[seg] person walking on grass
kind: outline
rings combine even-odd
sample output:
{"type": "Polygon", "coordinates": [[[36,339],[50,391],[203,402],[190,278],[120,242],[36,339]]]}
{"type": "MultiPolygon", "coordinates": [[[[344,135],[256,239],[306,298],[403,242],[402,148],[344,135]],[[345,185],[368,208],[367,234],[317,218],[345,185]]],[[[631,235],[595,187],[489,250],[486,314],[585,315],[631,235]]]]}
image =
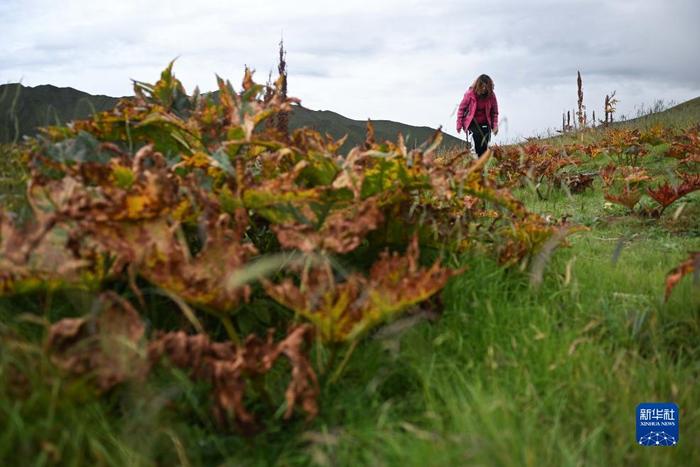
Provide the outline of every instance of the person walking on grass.
{"type": "Polygon", "coordinates": [[[487,149],[491,134],[498,135],[498,106],[493,81],[487,74],[481,74],[474,82],[466,92],[459,106],[457,117],[457,132],[459,133],[463,130],[471,132],[477,156],[481,156],[487,149]]]}

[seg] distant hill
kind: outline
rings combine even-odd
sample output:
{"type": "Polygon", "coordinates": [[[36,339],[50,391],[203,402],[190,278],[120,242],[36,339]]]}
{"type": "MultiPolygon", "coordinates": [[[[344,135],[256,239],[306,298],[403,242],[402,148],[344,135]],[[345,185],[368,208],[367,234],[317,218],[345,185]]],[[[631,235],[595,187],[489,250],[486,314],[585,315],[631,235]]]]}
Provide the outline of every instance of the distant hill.
{"type": "MultiPolygon", "coordinates": [[[[312,128],[323,133],[329,133],[335,138],[339,138],[348,133],[348,138],[343,148],[347,149],[363,143],[365,141],[366,121],[353,120],[331,111],[323,110],[314,111],[300,106],[295,108],[290,119],[290,128],[294,129],[305,126],[312,128]]],[[[387,140],[396,141],[399,133],[403,134],[408,148],[413,148],[432,138],[436,130],[428,127],[418,127],[387,120],[371,120],[375,130],[375,140],[379,142],[387,140]]],[[[443,133],[443,147],[463,147],[466,142],[447,134],[443,133]]]]}
{"type": "Polygon", "coordinates": [[[26,135],[34,135],[39,127],[43,126],[67,123],[73,120],[85,118],[95,112],[112,109],[120,99],[101,95],[94,96],[87,93],[70,88],[61,88],[50,85],[42,85],[34,87],[28,87],[14,83],[0,86],[0,143],[5,143],[17,140],[26,135]]]}
{"type": "Polygon", "coordinates": [[[617,125],[625,127],[642,128],[658,124],[673,127],[685,127],[700,124],[700,96],[669,108],[663,111],[615,123],[617,125]]]}
{"type": "MultiPolygon", "coordinates": [[[[686,128],[700,124],[700,96],[659,112],[649,114],[634,118],[623,120],[616,120],[610,127],[615,128],[644,129],[658,125],[681,129],[686,128]]],[[[531,139],[543,142],[555,143],[568,143],[583,137],[583,141],[593,141],[602,136],[606,128],[602,125],[598,125],[596,128],[588,129],[583,134],[576,132],[570,132],[563,135],[559,134],[554,136],[538,137],[531,139]]]]}
{"type": "MultiPolygon", "coordinates": [[[[42,126],[68,123],[73,120],[86,118],[95,112],[110,110],[115,106],[119,98],[100,95],[93,95],[71,88],[60,88],[50,85],[30,87],[19,84],[0,85],[0,144],[19,140],[23,135],[35,135],[38,128],[42,126]]],[[[366,122],[353,120],[331,111],[316,111],[297,106],[290,118],[290,129],[306,126],[331,135],[337,139],[348,133],[348,139],[341,151],[345,151],[365,141],[366,122]]],[[[418,127],[385,120],[373,120],[376,141],[395,140],[399,133],[403,134],[409,148],[416,146],[432,137],[436,130],[426,127],[418,127]]],[[[464,147],[464,141],[444,133],[443,147],[464,147]]]]}

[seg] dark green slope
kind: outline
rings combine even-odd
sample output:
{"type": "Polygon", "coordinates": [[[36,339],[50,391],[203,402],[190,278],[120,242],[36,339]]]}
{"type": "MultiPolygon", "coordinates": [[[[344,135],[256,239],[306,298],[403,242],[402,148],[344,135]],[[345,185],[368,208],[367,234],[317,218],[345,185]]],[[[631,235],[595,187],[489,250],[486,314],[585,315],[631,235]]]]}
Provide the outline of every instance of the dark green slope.
{"type": "Polygon", "coordinates": [[[624,127],[641,128],[654,125],[658,125],[678,127],[685,127],[700,124],[700,96],[689,100],[659,112],[631,119],[621,122],[616,122],[616,124],[624,127]]]}
{"type": "MultiPolygon", "coordinates": [[[[365,140],[366,126],[366,121],[353,120],[331,111],[322,110],[316,111],[301,107],[296,107],[290,120],[290,127],[293,129],[305,126],[315,129],[323,133],[328,133],[336,139],[348,133],[348,140],[343,148],[347,148],[362,144],[365,140]]],[[[375,139],[378,143],[386,140],[396,141],[399,133],[403,134],[408,148],[413,148],[432,138],[436,130],[428,127],[418,127],[386,120],[371,120],[375,130],[375,139]]],[[[465,142],[448,134],[443,134],[443,147],[464,146],[465,142]]]]}
{"type": "MultiPolygon", "coordinates": [[[[0,144],[20,140],[23,135],[34,135],[39,127],[86,118],[94,112],[109,110],[117,103],[118,98],[103,96],[95,96],[70,88],[60,88],[49,85],[29,87],[18,84],[0,85],[0,144]]],[[[346,151],[353,146],[363,143],[365,139],[366,122],[353,120],[330,111],[315,111],[302,107],[296,107],[290,118],[290,127],[294,129],[305,126],[327,133],[337,139],[348,133],[348,139],[342,150],[346,151]]],[[[436,130],[426,127],[417,127],[386,120],[373,121],[377,141],[391,140],[395,141],[400,132],[406,139],[407,147],[411,148],[431,138],[436,130]]],[[[463,146],[464,142],[449,135],[444,135],[443,147],[463,146]]]]}
{"type": "Polygon", "coordinates": [[[0,144],[19,140],[22,136],[35,134],[38,127],[69,122],[73,120],[85,118],[96,111],[102,111],[112,109],[117,102],[118,98],[99,95],[94,96],[71,88],[60,88],[50,85],[42,85],[34,87],[28,87],[18,84],[0,85],[0,144]]]}

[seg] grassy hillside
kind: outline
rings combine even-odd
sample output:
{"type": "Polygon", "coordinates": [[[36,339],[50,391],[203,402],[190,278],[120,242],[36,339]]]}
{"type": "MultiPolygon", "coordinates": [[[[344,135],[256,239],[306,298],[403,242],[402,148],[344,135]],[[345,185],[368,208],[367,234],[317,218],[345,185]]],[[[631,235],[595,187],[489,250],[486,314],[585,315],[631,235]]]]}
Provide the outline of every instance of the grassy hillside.
{"type": "MultiPolygon", "coordinates": [[[[33,135],[40,126],[64,124],[73,120],[86,118],[96,111],[103,111],[114,108],[119,98],[104,96],[95,96],[70,88],[60,88],[49,85],[28,87],[17,84],[0,85],[0,143],[17,141],[24,135],[33,135]]],[[[332,111],[315,111],[300,106],[295,108],[290,120],[290,129],[306,126],[339,138],[348,133],[348,139],[342,150],[347,150],[363,142],[365,138],[366,122],[349,119],[332,111]]],[[[426,127],[417,127],[391,121],[379,120],[373,122],[377,141],[395,140],[400,132],[407,139],[406,143],[409,148],[416,146],[431,138],[436,130],[426,127]]],[[[465,142],[450,135],[444,134],[443,147],[463,147],[465,142]]]]}
{"type": "Polygon", "coordinates": [[[685,127],[700,124],[700,97],[695,98],[682,103],[660,112],[632,119],[622,122],[615,123],[614,126],[618,126],[632,128],[644,128],[659,124],[667,126],[680,127],[685,127]]]}
{"type": "MultiPolygon", "coordinates": [[[[611,128],[623,128],[638,129],[642,130],[657,125],[676,128],[688,128],[700,124],[700,96],[690,100],[674,106],[663,111],[623,121],[617,121],[610,125],[611,128]]],[[[543,138],[535,138],[543,142],[560,143],[566,143],[575,140],[582,140],[585,142],[597,140],[605,132],[606,128],[601,125],[594,128],[589,128],[582,132],[573,132],[562,135],[543,138]]]]}

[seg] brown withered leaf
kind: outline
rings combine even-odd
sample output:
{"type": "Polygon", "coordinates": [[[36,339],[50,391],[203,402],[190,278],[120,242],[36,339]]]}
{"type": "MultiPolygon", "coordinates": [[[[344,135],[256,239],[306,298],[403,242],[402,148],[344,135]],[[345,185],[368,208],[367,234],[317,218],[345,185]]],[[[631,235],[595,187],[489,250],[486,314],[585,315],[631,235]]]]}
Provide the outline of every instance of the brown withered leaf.
{"type": "Polygon", "coordinates": [[[303,127],[293,131],[291,138],[291,144],[302,151],[307,152],[315,151],[330,157],[335,156],[348,138],[348,134],[337,140],[329,134],[322,135],[318,132],[309,128],[303,127]]]}
{"type": "Polygon", "coordinates": [[[132,221],[155,218],[173,208],[178,202],[178,182],[168,170],[162,154],[155,152],[152,145],[146,145],[135,154],[130,166],[116,158],[106,165],[99,165],[100,169],[110,174],[96,179],[84,176],[80,171],[90,164],[78,163],[71,165],[60,165],[59,169],[65,173],[63,178],[56,180],[47,180],[42,177],[35,177],[29,184],[29,200],[35,214],[40,218],[50,212],[62,219],[76,221],[87,220],[91,222],[124,221],[132,221]],[[114,177],[114,173],[120,173],[124,180],[118,184],[114,177]]]}
{"type": "Polygon", "coordinates": [[[225,140],[227,134],[230,141],[244,142],[252,142],[255,131],[256,136],[267,137],[273,135],[278,140],[283,136],[272,127],[256,129],[264,121],[277,114],[292,111],[291,104],[298,103],[299,99],[286,97],[286,93],[281,92],[282,80],[278,79],[274,84],[274,91],[266,100],[258,99],[258,95],[264,93],[264,86],[255,84],[252,77],[253,71],[246,67],[242,83],[243,93],[237,94],[229,82],[217,77],[219,89],[219,104],[211,105],[202,105],[198,117],[202,133],[211,135],[212,139],[225,140]],[[209,114],[212,110],[220,118],[212,119],[209,114]]]}
{"type": "Polygon", "coordinates": [[[52,362],[61,369],[76,376],[87,375],[93,378],[100,391],[107,391],[128,378],[143,375],[146,369],[145,362],[139,363],[138,352],[134,349],[144,335],[144,326],[138,314],[128,301],[112,292],[105,292],[98,298],[99,310],[96,315],[80,318],[67,318],[59,321],[50,327],[46,343],[52,362]]]}
{"type": "Polygon", "coordinates": [[[316,267],[302,276],[301,284],[297,286],[290,278],[278,284],[263,280],[266,292],[276,301],[289,308],[313,323],[324,340],[332,342],[350,341],[382,322],[394,317],[407,308],[428,298],[443,288],[448,279],[462,271],[443,268],[437,262],[429,268],[423,268],[418,265],[419,251],[417,237],[414,237],[405,255],[383,253],[372,267],[368,276],[358,273],[349,274],[342,283],[337,283],[329,267],[316,267]]]}
{"type": "Polygon", "coordinates": [[[134,271],[152,283],[175,294],[190,304],[217,311],[230,311],[249,297],[250,289],[249,285],[228,286],[230,278],[238,272],[257,251],[252,244],[240,242],[247,222],[245,215],[238,216],[235,223],[228,214],[221,214],[215,217],[216,209],[199,225],[206,238],[203,248],[196,254],[192,253],[179,224],[170,222],[164,217],[143,220],[139,222],[93,222],[85,221],[80,223],[80,238],[75,242],[83,245],[97,245],[100,250],[110,253],[115,258],[111,268],[112,273],[122,273],[129,264],[134,271]]]}
{"type": "Polygon", "coordinates": [[[346,189],[350,190],[353,194],[354,199],[360,199],[362,186],[366,175],[365,171],[368,161],[367,155],[355,146],[341,162],[341,169],[332,183],[332,187],[337,190],[346,189]]]}
{"type": "Polygon", "coordinates": [[[562,227],[566,227],[564,231],[572,233],[578,229],[573,229],[568,226],[557,226],[549,224],[545,219],[539,216],[533,215],[520,220],[513,220],[512,224],[503,226],[499,231],[501,237],[496,248],[499,254],[499,262],[502,264],[512,265],[525,258],[530,254],[537,252],[553,237],[562,231],[562,227]]]}
{"type": "Polygon", "coordinates": [[[246,285],[231,287],[229,279],[244,267],[248,259],[258,253],[253,244],[241,242],[240,233],[230,227],[230,216],[222,213],[215,222],[207,222],[206,239],[203,249],[193,256],[187,244],[174,232],[170,232],[164,243],[162,238],[149,239],[154,247],[146,256],[143,262],[137,266],[139,273],[150,282],[174,293],[191,304],[219,311],[229,311],[248,299],[250,294],[250,286],[246,285]]]}
{"type": "Polygon", "coordinates": [[[668,157],[672,157],[678,159],[683,163],[700,162],[700,126],[696,126],[693,128],[687,129],[684,134],[674,137],[669,150],[666,154],[668,157]]]}
{"type": "Polygon", "coordinates": [[[618,168],[613,164],[609,164],[599,170],[599,175],[605,187],[611,187],[615,179],[615,175],[618,168]]]}
{"type": "MultiPolygon", "coordinates": [[[[29,183],[29,200],[36,219],[35,226],[19,237],[22,243],[11,248],[13,257],[24,256],[24,262],[46,264],[53,258],[53,270],[63,269],[64,282],[71,283],[71,277],[66,272],[70,265],[88,270],[77,279],[94,279],[99,281],[106,273],[121,273],[125,264],[142,260],[149,248],[149,243],[143,240],[158,227],[167,225],[163,216],[177,204],[178,185],[167,169],[164,159],[149,145],[139,149],[128,167],[119,159],[113,159],[109,164],[102,167],[110,173],[114,170],[123,170],[123,180],[119,183],[106,176],[96,180],[80,174],[81,163],[60,166],[67,174],[61,179],[51,181],[37,176],[29,183]],[[104,271],[104,265],[100,258],[105,255],[114,257],[115,261],[109,271],[104,271]],[[30,258],[29,254],[31,250],[36,250],[30,258]]],[[[28,264],[36,277],[44,281],[40,266],[28,264]]],[[[160,235],[151,235],[154,240],[160,235]]]]}
{"type": "Polygon", "coordinates": [[[641,199],[642,193],[641,191],[635,188],[624,187],[620,193],[614,194],[616,193],[604,192],[604,198],[609,201],[615,203],[620,204],[626,207],[631,210],[639,201],[641,199]]]}
{"type": "Polygon", "coordinates": [[[318,220],[312,210],[305,210],[311,222],[306,223],[296,222],[289,222],[271,226],[283,248],[295,248],[305,253],[310,253],[316,251],[332,252],[342,254],[347,253],[358,247],[369,231],[376,230],[383,221],[384,217],[380,209],[376,198],[369,198],[356,204],[331,212],[322,222],[320,226],[315,225],[318,220]]]}
{"type": "Polygon", "coordinates": [[[213,414],[222,425],[232,416],[244,428],[255,428],[257,424],[254,415],[247,410],[245,403],[248,382],[259,378],[270,371],[281,355],[289,361],[291,375],[285,394],[286,405],[285,418],[291,418],[296,407],[300,407],[310,420],[318,414],[317,398],[319,391],[317,378],[306,353],[313,339],[313,328],[309,325],[300,325],[292,328],[286,337],[275,343],[272,329],[264,339],[250,334],[239,347],[230,342],[214,343],[204,334],[188,335],[182,331],[156,334],[147,347],[148,360],[142,360],[136,347],[144,335],[144,325],[137,313],[126,300],[111,292],[106,292],[99,297],[100,309],[96,315],[83,318],[66,318],[51,326],[45,343],[53,364],[70,374],[89,377],[102,393],[129,379],[141,379],[165,356],[176,367],[190,370],[192,378],[205,381],[212,385],[213,414]]]}
{"type": "Polygon", "coordinates": [[[51,215],[31,222],[21,228],[14,225],[9,216],[0,211],[0,295],[29,292],[37,289],[54,288],[65,286],[82,286],[101,276],[100,271],[84,258],[75,255],[66,245],[69,234],[65,229],[55,228],[57,216],[51,215]]]}
{"type": "Polygon", "coordinates": [[[286,357],[291,367],[291,376],[285,393],[286,405],[285,418],[290,418],[299,404],[309,420],[318,414],[317,398],[319,391],[317,377],[305,352],[313,339],[313,328],[309,325],[300,325],[291,329],[286,337],[278,342],[274,342],[273,331],[269,331],[265,339],[250,334],[239,347],[231,343],[221,343],[211,342],[207,336],[201,334],[190,336],[181,331],[157,335],[149,344],[148,353],[150,364],[155,364],[165,357],[174,365],[183,369],[189,369],[192,378],[205,381],[212,385],[214,403],[213,410],[215,418],[222,425],[232,417],[243,429],[254,429],[257,424],[255,417],[245,406],[245,400],[248,381],[257,379],[271,370],[280,356],[286,357]]]}
{"type": "Polygon", "coordinates": [[[563,177],[562,182],[568,187],[569,191],[573,194],[580,193],[584,192],[587,188],[591,187],[595,178],[595,174],[591,173],[580,173],[576,174],[573,174],[563,177]]]}
{"type": "Polygon", "coordinates": [[[324,187],[306,188],[301,187],[295,182],[302,172],[309,166],[309,162],[302,160],[294,165],[291,170],[278,174],[272,178],[264,180],[256,184],[251,183],[242,190],[241,198],[244,206],[248,209],[254,209],[269,220],[275,223],[281,223],[292,219],[288,207],[300,208],[309,202],[319,200],[324,191],[324,187]]]}
{"type": "Polygon", "coordinates": [[[301,325],[293,329],[284,340],[277,345],[277,351],[288,359],[292,368],[291,380],[286,390],[285,395],[287,406],[285,413],[285,418],[290,418],[294,408],[299,402],[308,419],[314,418],[318,412],[317,398],[319,393],[317,377],[307,356],[304,352],[304,348],[310,348],[314,333],[312,327],[301,325]]]}
{"type": "Polygon", "coordinates": [[[670,185],[667,181],[663,184],[655,188],[647,188],[647,194],[664,208],[665,208],[674,202],[682,196],[686,194],[679,191],[677,187],[670,185]]]}
{"type": "Polygon", "coordinates": [[[700,190],[700,174],[683,174],[681,182],[677,185],[673,186],[667,182],[653,189],[648,187],[647,194],[660,204],[664,209],[675,201],[688,194],[695,191],[700,190]]]}
{"type": "Polygon", "coordinates": [[[622,166],[619,171],[622,177],[622,181],[628,186],[635,186],[643,182],[651,180],[651,177],[647,173],[646,169],[642,167],[622,166]]]}
{"type": "Polygon", "coordinates": [[[691,252],[688,258],[668,273],[666,277],[665,295],[665,299],[667,302],[673,289],[682,279],[686,275],[691,273],[700,271],[700,252],[691,252]]]}

